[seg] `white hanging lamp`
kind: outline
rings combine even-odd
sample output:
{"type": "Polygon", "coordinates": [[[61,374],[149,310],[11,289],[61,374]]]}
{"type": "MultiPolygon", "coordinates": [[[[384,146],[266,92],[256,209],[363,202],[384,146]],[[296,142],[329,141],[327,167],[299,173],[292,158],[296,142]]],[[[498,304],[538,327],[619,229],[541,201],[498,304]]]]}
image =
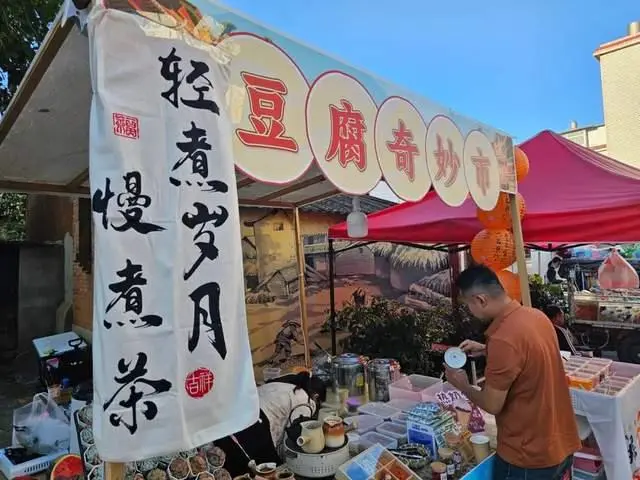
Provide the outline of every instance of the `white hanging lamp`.
{"type": "Polygon", "coordinates": [[[347,233],[350,238],[365,238],[368,234],[368,220],[366,214],[360,210],[360,200],[358,196],[352,198],[352,211],[347,218],[347,233]]]}

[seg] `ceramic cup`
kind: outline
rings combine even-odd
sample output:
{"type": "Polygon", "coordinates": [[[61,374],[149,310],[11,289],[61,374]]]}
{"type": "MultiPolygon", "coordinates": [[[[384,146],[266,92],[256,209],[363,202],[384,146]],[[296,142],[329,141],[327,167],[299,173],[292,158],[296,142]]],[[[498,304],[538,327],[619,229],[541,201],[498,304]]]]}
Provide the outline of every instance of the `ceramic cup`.
{"type": "Polygon", "coordinates": [[[256,468],[257,475],[263,478],[270,480],[275,480],[276,476],[276,471],[277,465],[274,463],[262,463],[264,464],[259,464],[256,468]]]}
{"type": "Polygon", "coordinates": [[[341,417],[335,416],[327,416],[323,422],[323,431],[326,447],[331,448],[339,448],[343,446],[345,442],[345,426],[341,417]]]}
{"type": "Polygon", "coordinates": [[[490,440],[488,436],[484,435],[477,434],[471,436],[470,440],[475,458],[478,463],[482,461],[488,457],[490,453],[490,447],[489,449],[490,440]]]}

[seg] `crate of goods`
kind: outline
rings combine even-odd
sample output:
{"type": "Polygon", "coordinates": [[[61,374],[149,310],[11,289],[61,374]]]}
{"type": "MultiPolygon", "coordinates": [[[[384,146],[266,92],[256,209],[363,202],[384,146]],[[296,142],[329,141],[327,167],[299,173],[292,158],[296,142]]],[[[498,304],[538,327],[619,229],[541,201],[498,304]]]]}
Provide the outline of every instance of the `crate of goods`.
{"type": "Polygon", "coordinates": [[[379,402],[369,402],[359,407],[358,410],[360,414],[374,415],[385,420],[392,418],[390,417],[400,412],[401,411],[390,406],[385,403],[379,402]]]}
{"type": "Polygon", "coordinates": [[[454,429],[456,422],[454,415],[451,411],[440,408],[437,404],[431,403],[423,403],[414,408],[409,414],[407,425],[407,437],[409,443],[417,443],[426,447],[435,459],[438,448],[446,443],[444,437],[446,433],[454,429]]]}
{"type": "Polygon", "coordinates": [[[403,377],[390,385],[389,390],[390,400],[403,399],[418,402],[422,402],[422,392],[429,387],[438,384],[442,384],[442,380],[438,378],[415,374],[414,374],[403,377]]]}
{"type": "Polygon", "coordinates": [[[385,421],[382,418],[378,416],[362,414],[363,415],[359,415],[345,418],[345,424],[349,427],[353,427],[355,432],[360,435],[374,430],[385,421]]]}
{"type": "Polygon", "coordinates": [[[360,436],[359,443],[359,451],[365,450],[376,444],[379,444],[385,448],[390,449],[394,449],[398,447],[398,443],[397,440],[386,435],[380,433],[373,431],[360,436]]]}
{"type": "Polygon", "coordinates": [[[68,452],[61,452],[50,454],[45,456],[41,456],[34,454],[27,454],[25,449],[21,447],[0,449],[0,470],[6,479],[11,479],[24,476],[32,476],[41,472],[48,470],[55,460],[68,452]]]}
{"type": "Polygon", "coordinates": [[[376,428],[376,432],[380,433],[396,440],[399,446],[403,445],[407,443],[407,427],[391,422],[384,422],[376,428]]]}
{"type": "Polygon", "coordinates": [[[393,455],[380,445],[374,445],[369,448],[347,462],[338,469],[335,478],[338,480],[357,480],[380,479],[390,478],[396,480],[419,480],[420,478],[403,463],[393,455]]]}

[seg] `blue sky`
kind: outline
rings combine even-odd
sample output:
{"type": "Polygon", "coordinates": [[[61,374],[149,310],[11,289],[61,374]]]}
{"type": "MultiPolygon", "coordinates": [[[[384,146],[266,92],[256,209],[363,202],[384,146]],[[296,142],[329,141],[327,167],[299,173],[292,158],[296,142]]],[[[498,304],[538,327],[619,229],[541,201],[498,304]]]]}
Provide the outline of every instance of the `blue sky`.
{"type": "Polygon", "coordinates": [[[599,44],[624,36],[628,22],[640,19],[640,5],[637,0],[521,0],[452,0],[436,2],[429,0],[406,0],[399,2],[376,0],[223,0],[224,4],[247,14],[263,23],[319,49],[478,120],[510,133],[520,142],[544,129],[565,130],[572,119],[583,125],[603,122],[599,67],[592,54],[599,44]]]}

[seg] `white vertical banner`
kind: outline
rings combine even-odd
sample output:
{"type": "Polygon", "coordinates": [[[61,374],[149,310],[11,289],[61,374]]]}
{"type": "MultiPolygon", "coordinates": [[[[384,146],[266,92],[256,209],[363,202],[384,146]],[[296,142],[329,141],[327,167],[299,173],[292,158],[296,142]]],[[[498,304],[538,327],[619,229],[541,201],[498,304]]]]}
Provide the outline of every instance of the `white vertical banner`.
{"type": "Polygon", "coordinates": [[[93,95],[90,132],[90,176],[95,237],[93,334],[94,368],[94,431],[98,452],[105,461],[132,461],[189,449],[242,430],[257,420],[259,411],[246,323],[239,216],[230,123],[224,101],[229,76],[217,49],[137,16],[97,6],[89,17],[89,29],[93,95]]]}

